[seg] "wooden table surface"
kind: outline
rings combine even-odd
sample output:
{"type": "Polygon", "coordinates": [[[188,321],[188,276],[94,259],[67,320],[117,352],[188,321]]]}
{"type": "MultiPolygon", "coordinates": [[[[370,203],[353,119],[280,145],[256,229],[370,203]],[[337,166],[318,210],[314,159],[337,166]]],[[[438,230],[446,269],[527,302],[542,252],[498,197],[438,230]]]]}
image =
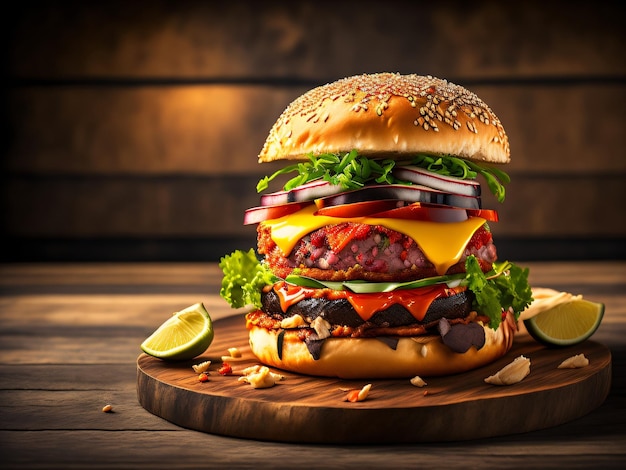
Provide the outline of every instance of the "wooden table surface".
{"type": "Polygon", "coordinates": [[[137,401],[136,366],[140,343],[171,313],[201,300],[215,320],[240,312],[231,310],[218,296],[221,273],[216,264],[0,264],[0,468],[297,468],[494,468],[623,467],[626,463],[626,262],[529,263],[532,285],[570,291],[607,304],[603,323],[592,339],[608,346],[612,353],[613,380],[610,394],[604,404],[584,417],[557,427],[523,434],[472,441],[412,445],[348,446],[287,444],[230,438],[183,429],[145,411],[137,401]],[[113,405],[113,413],[102,413],[105,404],[113,405]]]}

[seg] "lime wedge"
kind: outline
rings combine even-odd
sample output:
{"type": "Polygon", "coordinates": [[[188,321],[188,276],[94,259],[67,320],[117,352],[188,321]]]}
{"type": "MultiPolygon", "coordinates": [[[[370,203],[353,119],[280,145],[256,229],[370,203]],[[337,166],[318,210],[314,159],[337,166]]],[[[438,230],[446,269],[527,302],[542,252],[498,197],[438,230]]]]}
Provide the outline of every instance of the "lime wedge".
{"type": "Polygon", "coordinates": [[[184,360],[191,359],[203,353],[211,344],[214,335],[211,318],[202,303],[197,303],[180,311],[176,312],[141,344],[141,349],[147,354],[165,360],[184,360]]]}
{"type": "Polygon", "coordinates": [[[578,298],[569,302],[556,305],[535,315],[523,321],[530,335],[536,340],[548,346],[568,346],[580,343],[589,338],[598,329],[604,314],[605,306],[601,303],[589,301],[582,298],[578,298]]]}

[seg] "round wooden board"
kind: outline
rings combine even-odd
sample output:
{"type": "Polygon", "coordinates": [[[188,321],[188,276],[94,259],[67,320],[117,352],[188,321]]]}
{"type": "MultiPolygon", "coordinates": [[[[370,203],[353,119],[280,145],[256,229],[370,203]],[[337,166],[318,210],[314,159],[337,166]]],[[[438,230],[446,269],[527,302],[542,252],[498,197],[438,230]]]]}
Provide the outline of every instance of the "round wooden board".
{"type": "Polygon", "coordinates": [[[285,378],[272,388],[256,389],[238,381],[238,376],[220,376],[217,371],[228,348],[236,347],[244,354],[240,360],[230,361],[235,370],[259,363],[249,349],[243,315],[215,321],[215,340],[207,352],[191,361],[176,363],[166,362],[141,354],[137,361],[137,390],[139,403],[148,411],[180,426],[210,433],[236,437],[285,442],[351,444],[413,443],[476,439],[530,431],[558,425],[584,415],[602,404],[609,392],[611,379],[611,355],[608,347],[593,341],[565,349],[548,349],[537,343],[526,334],[518,336],[512,350],[497,362],[476,370],[452,376],[426,378],[427,386],[422,389],[411,385],[408,379],[367,381],[312,377],[281,371],[285,378]],[[531,359],[531,373],[520,383],[508,386],[487,385],[483,380],[522,354],[531,359]],[[591,363],[582,369],[557,369],[564,359],[583,352],[591,363]],[[373,384],[366,401],[353,403],[345,401],[346,389],[359,389],[368,383],[373,384]],[[211,359],[209,382],[201,383],[191,366],[211,359]]]}

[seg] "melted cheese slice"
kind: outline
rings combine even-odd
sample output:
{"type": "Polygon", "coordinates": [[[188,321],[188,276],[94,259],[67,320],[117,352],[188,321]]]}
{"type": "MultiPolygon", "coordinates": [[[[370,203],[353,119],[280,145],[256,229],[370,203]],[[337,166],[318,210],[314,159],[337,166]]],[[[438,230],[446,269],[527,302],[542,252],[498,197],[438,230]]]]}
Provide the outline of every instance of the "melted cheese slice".
{"type": "Polygon", "coordinates": [[[432,263],[440,275],[445,274],[449,267],[457,263],[462,255],[473,234],[485,223],[485,219],[478,217],[470,217],[464,221],[447,223],[401,219],[363,217],[345,218],[313,215],[316,210],[316,205],[310,205],[295,213],[280,218],[261,222],[271,228],[271,237],[286,257],[289,255],[298,241],[307,234],[325,226],[347,222],[351,222],[372,225],[380,225],[403,234],[413,239],[432,263]]]}

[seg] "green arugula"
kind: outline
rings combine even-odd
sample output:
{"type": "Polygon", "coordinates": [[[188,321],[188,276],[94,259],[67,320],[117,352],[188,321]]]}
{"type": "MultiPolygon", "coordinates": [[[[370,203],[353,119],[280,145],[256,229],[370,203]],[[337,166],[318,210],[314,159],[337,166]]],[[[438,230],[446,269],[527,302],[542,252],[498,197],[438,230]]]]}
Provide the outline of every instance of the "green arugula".
{"type": "Polygon", "coordinates": [[[321,179],[335,185],[340,185],[344,190],[357,189],[368,183],[373,182],[381,184],[393,184],[399,182],[391,173],[396,162],[390,159],[382,160],[375,160],[359,155],[355,149],[345,155],[328,153],[315,156],[312,154],[308,155],[309,161],[287,166],[260,180],[257,186],[257,192],[261,192],[269,187],[269,182],[282,174],[297,172],[298,175],[288,180],[282,189],[289,190],[309,182],[321,179]]]}
{"type": "Polygon", "coordinates": [[[417,166],[442,175],[466,179],[475,179],[479,173],[485,180],[488,186],[499,202],[503,202],[505,197],[505,190],[504,186],[510,182],[510,178],[504,171],[491,167],[484,166],[456,157],[445,155],[436,156],[421,154],[402,162],[391,159],[372,159],[358,154],[356,149],[344,154],[336,153],[329,153],[317,155],[309,154],[307,161],[287,166],[260,180],[257,185],[257,192],[262,192],[268,188],[270,182],[280,175],[296,172],[298,175],[288,180],[283,187],[284,190],[290,190],[309,182],[322,179],[345,190],[357,189],[367,184],[401,184],[410,185],[414,183],[397,179],[392,173],[396,164],[408,164],[417,166]]]}
{"type": "Polygon", "coordinates": [[[475,179],[479,173],[485,180],[490,190],[496,197],[498,201],[502,203],[505,198],[505,189],[504,185],[510,183],[510,178],[507,173],[497,168],[483,166],[471,161],[448,155],[444,156],[419,155],[410,162],[412,164],[436,173],[447,176],[451,176],[463,179],[475,179]]]}

